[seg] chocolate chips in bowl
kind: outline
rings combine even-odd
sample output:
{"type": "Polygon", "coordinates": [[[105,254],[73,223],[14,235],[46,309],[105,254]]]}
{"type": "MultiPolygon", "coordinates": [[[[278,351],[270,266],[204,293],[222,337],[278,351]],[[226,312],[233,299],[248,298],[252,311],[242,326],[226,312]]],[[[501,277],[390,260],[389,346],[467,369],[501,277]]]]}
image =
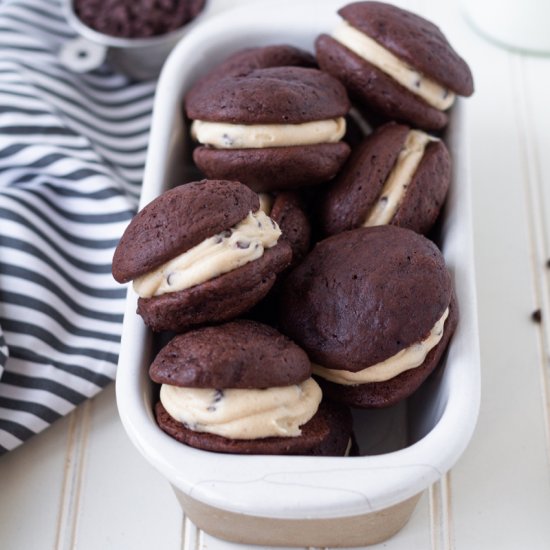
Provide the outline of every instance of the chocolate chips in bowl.
{"type": "Polygon", "coordinates": [[[179,39],[185,34],[190,26],[202,17],[208,0],[66,0],[63,7],[65,15],[70,25],[80,35],[76,39],[69,41],[61,48],[60,59],[63,64],[75,72],[88,72],[97,68],[105,61],[118,70],[136,80],[149,80],[157,77],[166,58],[179,39]]]}
{"type": "Polygon", "coordinates": [[[181,27],[196,17],[203,9],[206,0],[75,0],[73,4],[75,13],[84,24],[101,33],[122,38],[144,38],[166,34],[181,27]]]}

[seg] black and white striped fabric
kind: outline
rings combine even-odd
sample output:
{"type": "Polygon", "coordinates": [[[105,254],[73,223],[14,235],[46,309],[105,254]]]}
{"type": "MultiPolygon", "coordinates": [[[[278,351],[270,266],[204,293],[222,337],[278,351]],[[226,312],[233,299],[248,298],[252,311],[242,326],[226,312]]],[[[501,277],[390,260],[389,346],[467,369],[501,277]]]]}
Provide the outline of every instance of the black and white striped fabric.
{"type": "Polygon", "coordinates": [[[57,61],[59,47],[74,35],[62,16],[59,0],[0,0],[0,453],[11,450],[102,389],[114,378],[118,354],[125,292],[111,277],[111,258],[118,239],[136,209],[146,151],[155,83],[133,83],[106,68],[84,75],[72,74],[57,61]]]}

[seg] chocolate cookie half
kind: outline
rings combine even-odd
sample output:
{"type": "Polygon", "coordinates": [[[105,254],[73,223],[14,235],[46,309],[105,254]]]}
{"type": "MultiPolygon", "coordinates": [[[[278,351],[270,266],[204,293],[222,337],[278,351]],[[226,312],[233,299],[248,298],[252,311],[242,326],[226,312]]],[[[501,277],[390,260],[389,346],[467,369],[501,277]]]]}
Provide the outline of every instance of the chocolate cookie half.
{"type": "Polygon", "coordinates": [[[321,202],[319,217],[325,234],[330,235],[363,226],[367,227],[388,224],[408,228],[425,235],[436,221],[448,191],[451,177],[451,160],[448,150],[442,141],[423,132],[391,122],[382,126],[369,136],[355,149],[340,173],[328,189],[321,202]]]}
{"type": "Polygon", "coordinates": [[[352,96],[369,109],[389,119],[407,122],[417,127],[428,129],[441,129],[448,123],[448,117],[445,111],[451,107],[456,95],[469,96],[473,93],[473,79],[468,65],[454,50],[438,27],[425,19],[410,12],[388,4],[377,2],[356,2],[341,8],[338,12],[344,20],[331,36],[324,34],[316,40],[316,55],[320,67],[342,81],[352,96]]]}
{"type": "Polygon", "coordinates": [[[291,267],[300,262],[310,249],[311,239],[311,225],[308,217],[305,211],[302,200],[296,192],[287,191],[272,195],[265,193],[261,193],[259,197],[262,210],[278,224],[282,232],[282,238],[286,240],[291,246],[293,254],[291,267]]]}
{"type": "Polygon", "coordinates": [[[274,67],[253,70],[243,75],[233,75],[218,79],[201,89],[201,94],[189,94],[185,104],[187,116],[192,120],[191,131],[193,137],[202,145],[194,149],[193,158],[198,167],[210,178],[235,179],[258,191],[280,190],[313,185],[333,178],[349,155],[349,146],[341,140],[345,132],[345,116],[350,106],[345,89],[334,77],[315,69],[299,67],[274,67]]]}
{"type": "Polygon", "coordinates": [[[281,232],[277,224],[260,210],[258,196],[245,186],[237,182],[204,180],[183,185],[166,192],[142,209],[129,224],[115,252],[113,260],[113,277],[122,284],[131,280],[138,295],[138,312],[153,331],[169,330],[179,332],[196,325],[229,320],[249,309],[265,296],[275,281],[277,274],[290,264],[292,253],[288,243],[279,239],[281,232]]]}
{"type": "Polygon", "coordinates": [[[230,76],[243,76],[257,69],[276,67],[288,67],[292,66],[316,68],[316,59],[308,52],[290,45],[273,45],[262,47],[257,47],[240,50],[230,56],[197,81],[187,93],[185,102],[201,101],[200,97],[213,83],[222,78],[230,76]]]}
{"type": "Polygon", "coordinates": [[[250,321],[240,320],[218,326],[202,328],[177,336],[158,354],[150,368],[150,378],[161,385],[160,400],[155,407],[157,422],[162,429],[177,440],[194,447],[218,452],[254,454],[294,454],[343,456],[349,445],[351,434],[351,417],[347,408],[333,403],[321,403],[322,394],[318,385],[311,377],[311,367],[308,357],[298,346],[271,327],[250,321]]]}
{"type": "Polygon", "coordinates": [[[451,280],[440,251],[431,241],[412,231],[392,226],[380,226],[343,232],[320,242],[304,260],[284,281],[280,299],[280,329],[305,349],[314,364],[314,373],[320,377],[324,391],[328,396],[357,407],[382,407],[394,404],[414,392],[438,364],[457,323],[457,307],[453,297],[451,280]]]}

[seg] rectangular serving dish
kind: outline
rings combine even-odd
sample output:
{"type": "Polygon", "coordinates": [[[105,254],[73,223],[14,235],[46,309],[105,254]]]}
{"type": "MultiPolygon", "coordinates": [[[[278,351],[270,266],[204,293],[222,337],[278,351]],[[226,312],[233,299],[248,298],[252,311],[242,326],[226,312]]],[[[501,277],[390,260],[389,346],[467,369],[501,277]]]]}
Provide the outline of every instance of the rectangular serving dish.
{"type": "MultiPolygon", "coordinates": [[[[190,448],[165,435],[155,423],[152,408],[155,391],[146,374],[155,352],[155,338],[135,313],[137,297],[129,288],[117,378],[117,400],[121,419],[131,440],[150,463],[170,481],[186,514],[197,526],[215,536],[237,542],[263,545],[294,546],[354,546],[378,543],[398,531],[408,520],[421,493],[454,465],[471,438],[479,410],[479,349],[476,310],[470,189],[467,165],[463,107],[459,101],[452,113],[445,139],[453,157],[454,171],[452,185],[437,238],[453,278],[460,309],[460,323],[441,367],[406,403],[381,411],[358,411],[354,413],[355,429],[361,453],[369,456],[347,457],[236,456],[211,453],[190,448]]],[[[343,1],[306,1],[251,4],[209,19],[188,34],[173,51],[161,73],[156,98],[140,208],[165,190],[196,178],[182,108],[182,97],[196,79],[232,52],[246,47],[282,43],[292,44],[312,51],[315,37],[322,32],[330,32],[339,19],[336,13],[343,1]]]]}

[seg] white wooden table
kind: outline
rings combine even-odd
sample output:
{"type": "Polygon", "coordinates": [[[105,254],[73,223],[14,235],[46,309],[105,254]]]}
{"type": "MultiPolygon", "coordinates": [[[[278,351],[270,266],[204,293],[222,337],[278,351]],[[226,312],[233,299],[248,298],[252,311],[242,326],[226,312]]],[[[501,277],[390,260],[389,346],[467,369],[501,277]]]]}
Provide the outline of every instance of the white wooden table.
{"type": "MultiPolygon", "coordinates": [[[[423,496],[409,524],[393,539],[372,548],[393,550],[416,549],[498,550],[550,549],[549,417],[550,369],[550,116],[550,57],[528,57],[497,48],[477,36],[460,16],[458,5],[430,0],[406,3],[438,23],[475,72],[476,95],[467,103],[475,220],[476,260],[482,363],[482,402],[478,426],[470,445],[452,472],[423,496]],[[543,323],[534,323],[530,314],[540,308],[543,323]]],[[[18,449],[0,459],[0,546],[1,550],[66,549],[92,550],[191,549],[212,550],[238,548],[198,532],[183,516],[168,483],[147,464],[129,442],[118,419],[113,386],[109,389],[18,449]]],[[[238,2],[216,0],[220,10],[238,2]]]]}

